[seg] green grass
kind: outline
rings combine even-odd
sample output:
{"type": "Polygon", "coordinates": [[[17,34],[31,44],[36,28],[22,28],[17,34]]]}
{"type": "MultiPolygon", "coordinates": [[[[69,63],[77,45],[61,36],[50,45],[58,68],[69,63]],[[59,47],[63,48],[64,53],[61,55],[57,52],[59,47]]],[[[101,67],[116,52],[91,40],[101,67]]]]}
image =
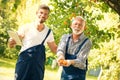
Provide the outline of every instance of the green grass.
{"type": "Polygon", "coordinates": [[[97,77],[87,75],[87,80],[97,80],[97,77]]]}
{"type": "MultiPolygon", "coordinates": [[[[16,60],[7,59],[3,58],[0,58],[0,80],[14,80],[14,71],[16,60]]],[[[61,68],[57,69],[59,68],[53,69],[49,66],[46,66],[45,75],[44,80],[59,80],[60,78],[60,76],[61,68]]],[[[87,80],[97,80],[97,78],[92,76],[87,76],[87,80]]]]}
{"type": "Polygon", "coordinates": [[[0,58],[0,67],[11,68],[15,67],[15,60],[8,59],[4,58],[0,58]]]}

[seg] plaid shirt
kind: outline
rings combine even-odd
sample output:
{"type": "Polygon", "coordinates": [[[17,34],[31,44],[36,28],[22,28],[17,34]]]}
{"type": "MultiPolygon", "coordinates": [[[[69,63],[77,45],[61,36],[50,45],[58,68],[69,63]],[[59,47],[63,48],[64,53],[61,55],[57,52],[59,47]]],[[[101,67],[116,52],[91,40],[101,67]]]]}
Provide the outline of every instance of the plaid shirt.
{"type": "MultiPolygon", "coordinates": [[[[68,48],[68,52],[67,53],[74,55],[77,50],[78,52],[78,49],[79,45],[83,42],[86,37],[84,34],[85,33],[82,33],[79,38],[78,41],[74,42],[73,43],[72,36],[71,34],[67,34],[63,35],[58,46],[57,53],[58,54],[62,53],[65,54],[66,52],[65,53],[66,49],[66,46],[68,37],[70,36],[69,44],[68,48]]],[[[78,68],[83,69],[85,70],[86,68],[86,60],[88,56],[88,54],[91,48],[92,44],[89,38],[84,44],[80,50],[77,55],[77,57],[75,60],[74,58],[75,64],[73,64],[73,66],[78,68]]]]}

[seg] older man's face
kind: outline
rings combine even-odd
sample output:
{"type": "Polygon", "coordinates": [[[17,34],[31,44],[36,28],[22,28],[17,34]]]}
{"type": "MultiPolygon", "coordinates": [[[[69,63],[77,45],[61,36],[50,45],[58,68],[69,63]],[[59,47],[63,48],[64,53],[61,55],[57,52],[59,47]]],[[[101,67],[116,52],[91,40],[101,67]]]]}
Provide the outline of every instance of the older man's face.
{"type": "Polygon", "coordinates": [[[81,34],[84,30],[84,25],[85,27],[83,20],[80,20],[76,19],[72,22],[71,27],[71,28],[73,32],[73,34],[77,35],[81,34]]]}

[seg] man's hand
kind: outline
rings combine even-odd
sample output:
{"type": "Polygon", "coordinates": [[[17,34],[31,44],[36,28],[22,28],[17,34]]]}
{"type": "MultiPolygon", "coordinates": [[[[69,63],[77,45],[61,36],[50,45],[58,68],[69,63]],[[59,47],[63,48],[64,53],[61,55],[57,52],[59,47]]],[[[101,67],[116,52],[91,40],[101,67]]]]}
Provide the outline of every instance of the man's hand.
{"type": "Polygon", "coordinates": [[[59,54],[58,56],[57,54],[57,62],[59,66],[62,66],[60,61],[65,59],[63,54],[59,54]]]}
{"type": "Polygon", "coordinates": [[[14,39],[10,38],[8,41],[8,46],[11,48],[15,47],[16,43],[14,39]]]}
{"type": "Polygon", "coordinates": [[[73,64],[74,61],[72,60],[61,60],[63,59],[59,60],[59,64],[62,66],[66,66],[67,67],[73,64]]]}

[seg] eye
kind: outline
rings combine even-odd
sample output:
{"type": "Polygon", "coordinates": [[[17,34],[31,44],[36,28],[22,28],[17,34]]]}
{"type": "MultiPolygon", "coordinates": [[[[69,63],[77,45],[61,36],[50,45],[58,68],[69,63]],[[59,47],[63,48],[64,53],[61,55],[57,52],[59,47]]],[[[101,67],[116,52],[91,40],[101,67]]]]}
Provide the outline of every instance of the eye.
{"type": "Polygon", "coordinates": [[[82,26],[82,24],[79,24],[79,26],[82,26]]]}
{"type": "Polygon", "coordinates": [[[76,22],[72,24],[77,25],[79,24],[76,22]]]}
{"type": "Polygon", "coordinates": [[[43,14],[43,12],[40,12],[40,14],[43,14]]]}

